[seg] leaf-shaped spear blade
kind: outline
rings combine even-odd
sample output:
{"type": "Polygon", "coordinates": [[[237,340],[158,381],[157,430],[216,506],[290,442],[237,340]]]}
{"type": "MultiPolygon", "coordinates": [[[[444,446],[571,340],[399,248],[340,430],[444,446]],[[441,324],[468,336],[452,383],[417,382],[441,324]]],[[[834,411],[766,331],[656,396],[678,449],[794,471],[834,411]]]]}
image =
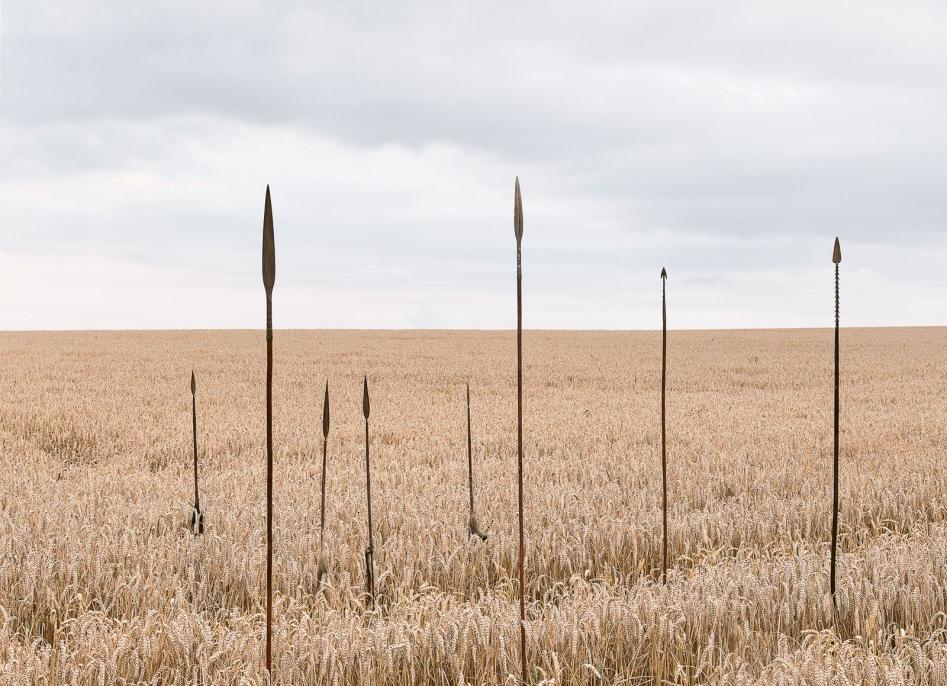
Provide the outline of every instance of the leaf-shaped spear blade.
{"type": "Polygon", "coordinates": [[[323,579],[327,569],[327,561],[324,554],[324,544],[325,522],[327,465],[327,439],[329,431],[329,395],[328,382],[326,382],[324,399],[323,414],[323,452],[321,486],[321,508],[320,543],[318,563],[317,580],[317,591],[322,588],[323,579]]]}
{"type": "Polygon", "coordinates": [[[269,187],[267,184],[264,211],[262,254],[263,279],[266,295],[266,351],[267,357],[266,380],[266,566],[266,641],[265,664],[272,684],[272,553],[273,531],[272,525],[273,503],[272,409],[273,330],[272,323],[272,292],[275,280],[275,255],[272,207],[269,187]]]}
{"type": "Polygon", "coordinates": [[[193,450],[194,494],[194,505],[192,510],[190,526],[194,535],[201,535],[204,531],[204,515],[201,509],[200,505],[198,483],[198,460],[197,437],[196,406],[196,378],[193,370],[192,371],[190,385],[192,397],[192,428],[193,450]]]}
{"type": "Polygon", "coordinates": [[[522,680],[525,685],[527,681],[526,642],[525,619],[525,546],[524,523],[523,469],[522,412],[522,278],[521,243],[523,232],[523,217],[522,202],[518,177],[516,177],[514,196],[514,231],[516,239],[517,277],[517,421],[518,495],[519,553],[520,637],[522,680]]]}
{"type": "Polygon", "coordinates": [[[477,519],[475,515],[473,482],[472,457],[471,409],[470,402],[470,389],[469,382],[466,386],[467,426],[467,446],[468,468],[469,497],[470,501],[469,508],[468,537],[476,536],[482,541],[486,540],[487,535],[480,530],[477,519]]]}

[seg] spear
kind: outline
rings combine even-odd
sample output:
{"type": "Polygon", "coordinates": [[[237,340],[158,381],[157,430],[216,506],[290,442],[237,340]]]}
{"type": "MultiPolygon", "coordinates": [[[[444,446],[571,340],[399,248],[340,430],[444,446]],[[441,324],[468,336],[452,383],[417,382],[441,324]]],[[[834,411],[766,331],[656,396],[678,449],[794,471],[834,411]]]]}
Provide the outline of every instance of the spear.
{"type": "Polygon", "coordinates": [[[517,416],[518,498],[519,550],[520,637],[522,682],[527,684],[526,640],[525,623],[525,573],[524,569],[525,555],[523,477],[522,414],[522,286],[521,243],[523,232],[523,211],[518,175],[515,181],[514,206],[514,232],[516,240],[517,286],[517,416]]]}
{"type": "Polygon", "coordinates": [[[467,434],[468,480],[469,486],[470,508],[468,531],[468,536],[477,536],[482,541],[486,540],[487,535],[480,530],[475,514],[474,505],[473,479],[472,468],[472,449],[471,426],[470,393],[469,382],[466,386],[467,420],[467,434]]]}
{"type": "Polygon", "coordinates": [[[273,338],[272,323],[272,292],[275,280],[275,258],[274,235],[270,190],[267,184],[264,213],[262,253],[262,271],[266,297],[266,350],[267,358],[266,381],[266,510],[266,552],[267,556],[266,569],[266,642],[265,665],[272,684],[271,658],[272,652],[272,551],[273,473],[272,446],[272,342],[273,338]]]}
{"type": "Polygon", "coordinates": [[[662,267],[661,275],[662,283],[662,371],[661,394],[661,428],[662,450],[662,491],[663,497],[662,501],[663,513],[663,544],[662,583],[666,583],[667,565],[667,479],[666,456],[666,373],[667,339],[666,294],[665,290],[667,275],[666,270],[662,267]]]}
{"type": "Polygon", "coordinates": [[[830,590],[834,610],[835,606],[836,572],[837,536],[839,501],[839,412],[840,400],[839,396],[840,382],[839,326],[840,316],[839,277],[839,267],[841,260],[841,250],[838,237],[836,237],[833,252],[833,262],[835,266],[835,323],[834,356],[834,447],[833,473],[834,477],[833,490],[833,510],[831,539],[830,590]]]}
{"type": "Polygon", "coordinates": [[[196,379],[192,369],[191,382],[192,410],[193,463],[194,473],[194,505],[191,518],[191,528],[194,535],[202,534],[204,530],[204,515],[201,510],[200,506],[198,484],[197,430],[196,413],[196,379]]]}
{"type": "Polygon", "coordinates": [[[370,464],[369,441],[369,426],[370,404],[366,375],[364,379],[363,394],[363,413],[365,421],[365,449],[366,471],[366,484],[368,524],[368,545],[365,551],[366,581],[366,587],[370,598],[371,606],[374,607],[375,601],[375,593],[373,563],[372,511],[371,498],[370,464]]]}
{"type": "Polygon", "coordinates": [[[323,453],[321,487],[321,514],[320,543],[318,563],[318,569],[317,592],[321,587],[323,579],[326,572],[326,564],[324,554],[325,510],[326,477],[327,457],[327,440],[329,429],[330,416],[329,415],[329,397],[328,382],[326,382],[323,412],[323,453]]]}

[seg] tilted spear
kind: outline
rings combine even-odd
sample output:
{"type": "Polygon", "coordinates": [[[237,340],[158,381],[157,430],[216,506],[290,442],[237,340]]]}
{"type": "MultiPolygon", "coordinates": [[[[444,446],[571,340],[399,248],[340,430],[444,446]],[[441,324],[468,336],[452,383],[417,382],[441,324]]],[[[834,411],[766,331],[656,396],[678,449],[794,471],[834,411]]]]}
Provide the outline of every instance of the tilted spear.
{"type": "Polygon", "coordinates": [[[325,575],[327,566],[324,553],[325,511],[326,478],[327,458],[327,440],[330,420],[329,413],[329,397],[328,382],[326,382],[323,412],[323,453],[321,487],[321,509],[320,543],[318,563],[318,568],[317,591],[321,588],[324,575],[325,575]]]}
{"type": "Polygon", "coordinates": [[[470,405],[470,392],[469,383],[466,386],[467,420],[467,437],[468,475],[470,506],[469,514],[468,537],[477,536],[481,541],[486,540],[487,534],[480,530],[475,514],[473,485],[472,464],[471,412],[470,405]]]}
{"type": "Polygon", "coordinates": [[[836,237],[833,252],[833,262],[835,266],[835,327],[834,350],[834,427],[833,492],[833,509],[831,539],[830,590],[834,610],[835,604],[837,539],[839,500],[839,458],[840,372],[839,334],[840,312],[839,281],[839,267],[841,260],[841,250],[838,237],[836,237]]]}
{"type": "Polygon", "coordinates": [[[661,419],[662,461],[662,494],[663,522],[663,552],[662,573],[661,577],[662,583],[666,583],[668,553],[667,540],[667,474],[666,451],[666,372],[667,338],[666,294],[665,289],[667,274],[663,267],[661,272],[662,286],[662,370],[661,393],[661,419]]]}
{"type": "Polygon", "coordinates": [[[194,373],[192,369],[191,381],[192,405],[192,426],[193,448],[194,490],[194,504],[191,517],[191,528],[194,535],[202,534],[204,530],[204,515],[200,506],[198,484],[198,462],[197,439],[196,406],[196,381],[194,373]]]}
{"type": "Polygon", "coordinates": [[[519,554],[520,636],[522,681],[527,684],[526,640],[525,621],[525,570],[524,500],[523,491],[522,397],[522,286],[521,243],[523,232],[523,214],[520,187],[518,178],[516,176],[514,198],[514,232],[516,240],[517,282],[517,424],[518,492],[519,554]]]}
{"type": "Polygon", "coordinates": [[[366,588],[370,598],[371,607],[375,606],[375,592],[373,562],[372,502],[371,495],[369,436],[369,425],[370,405],[367,381],[367,376],[365,376],[363,390],[363,413],[365,421],[365,449],[366,471],[367,516],[368,524],[368,543],[365,553],[366,581],[366,588]]]}
{"type": "Polygon", "coordinates": [[[272,293],[275,280],[275,257],[274,234],[270,190],[267,184],[264,213],[262,255],[262,271],[266,297],[266,350],[267,358],[266,381],[266,555],[266,639],[265,666],[272,682],[272,535],[273,493],[272,422],[272,369],[273,365],[272,352],[273,331],[272,322],[272,293]]]}

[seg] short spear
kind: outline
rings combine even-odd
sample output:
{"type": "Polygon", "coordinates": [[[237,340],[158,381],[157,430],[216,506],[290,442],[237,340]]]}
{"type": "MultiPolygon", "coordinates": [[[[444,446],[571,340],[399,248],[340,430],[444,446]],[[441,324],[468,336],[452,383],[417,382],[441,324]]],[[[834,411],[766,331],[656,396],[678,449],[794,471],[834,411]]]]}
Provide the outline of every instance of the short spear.
{"type": "Polygon", "coordinates": [[[486,540],[487,535],[480,530],[475,514],[472,466],[472,448],[471,425],[470,392],[469,383],[466,386],[467,420],[467,439],[468,475],[470,506],[468,532],[468,536],[477,536],[482,541],[486,540]]]}
{"type": "Polygon", "coordinates": [[[194,504],[191,519],[191,528],[194,535],[202,534],[204,530],[204,515],[200,506],[198,484],[198,465],[197,442],[196,401],[196,381],[194,373],[192,369],[191,381],[192,405],[192,426],[193,448],[194,490],[194,504]]]}
{"type": "Polygon", "coordinates": [[[366,471],[367,514],[368,526],[368,545],[365,551],[366,586],[372,608],[375,604],[375,592],[373,562],[372,504],[371,497],[370,463],[369,440],[369,426],[370,404],[366,375],[364,379],[363,394],[363,413],[365,421],[365,449],[366,471]]]}
{"type": "Polygon", "coordinates": [[[667,475],[666,452],[666,368],[667,346],[666,285],[667,273],[663,267],[661,272],[662,286],[662,371],[661,394],[661,429],[662,451],[662,496],[663,518],[663,544],[662,583],[666,582],[668,552],[667,539],[667,475]]]}
{"type": "Polygon", "coordinates": [[[272,416],[272,369],[273,365],[272,344],[273,338],[272,315],[272,293],[275,280],[275,257],[274,234],[270,189],[267,184],[264,213],[262,255],[262,271],[266,297],[266,353],[267,357],[266,380],[266,554],[266,642],[265,665],[272,684],[271,658],[272,652],[272,526],[273,502],[272,416]]]}
{"type": "Polygon", "coordinates": [[[320,543],[318,563],[318,570],[317,591],[321,588],[327,565],[325,561],[324,552],[325,510],[326,479],[327,457],[327,440],[329,429],[330,416],[329,415],[329,397],[328,382],[326,382],[323,412],[323,453],[321,487],[321,514],[320,543]]]}
{"type": "Polygon", "coordinates": [[[525,546],[524,523],[522,418],[522,285],[521,244],[523,232],[523,214],[520,187],[518,177],[516,177],[514,199],[514,232],[516,240],[517,284],[517,425],[518,489],[519,559],[520,629],[522,683],[527,684],[526,640],[525,621],[525,546]]]}
{"type": "Polygon", "coordinates": [[[839,240],[836,236],[833,252],[833,262],[835,266],[835,326],[834,349],[834,448],[833,471],[834,478],[833,489],[833,510],[831,540],[830,582],[830,590],[834,610],[835,604],[837,539],[839,500],[839,458],[840,372],[839,333],[840,314],[839,267],[841,260],[841,250],[839,240]]]}

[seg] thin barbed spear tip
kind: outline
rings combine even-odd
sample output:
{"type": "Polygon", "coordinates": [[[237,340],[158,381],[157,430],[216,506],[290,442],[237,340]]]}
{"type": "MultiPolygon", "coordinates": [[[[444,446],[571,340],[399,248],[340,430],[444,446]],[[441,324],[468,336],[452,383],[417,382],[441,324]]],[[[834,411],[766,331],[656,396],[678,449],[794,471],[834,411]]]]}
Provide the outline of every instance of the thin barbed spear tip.
{"type": "Polygon", "coordinates": [[[667,277],[666,269],[663,266],[661,272],[660,276],[662,279],[666,279],[667,277]]]}
{"type": "Polygon", "coordinates": [[[194,371],[192,370],[190,385],[192,394],[193,396],[196,392],[196,381],[194,371]]]}
{"type": "Polygon", "coordinates": [[[841,251],[839,239],[840,238],[836,237],[834,245],[833,254],[833,263],[838,264],[841,262],[841,251]]]}
{"type": "Polygon", "coordinates": [[[328,382],[326,382],[324,399],[323,418],[323,431],[324,439],[328,437],[330,421],[329,408],[329,391],[328,382]]]}
{"type": "Polygon", "coordinates": [[[514,233],[518,244],[521,241],[523,233],[523,215],[521,195],[519,180],[517,175],[515,182],[514,215],[514,233]]]}
{"type": "Polygon", "coordinates": [[[365,419],[368,420],[370,413],[370,404],[368,387],[367,382],[367,374],[364,378],[363,395],[363,414],[365,419]]]}
{"type": "Polygon", "coordinates": [[[271,198],[269,184],[266,189],[263,230],[262,265],[263,281],[267,294],[271,294],[275,281],[275,257],[274,234],[271,198]]]}

